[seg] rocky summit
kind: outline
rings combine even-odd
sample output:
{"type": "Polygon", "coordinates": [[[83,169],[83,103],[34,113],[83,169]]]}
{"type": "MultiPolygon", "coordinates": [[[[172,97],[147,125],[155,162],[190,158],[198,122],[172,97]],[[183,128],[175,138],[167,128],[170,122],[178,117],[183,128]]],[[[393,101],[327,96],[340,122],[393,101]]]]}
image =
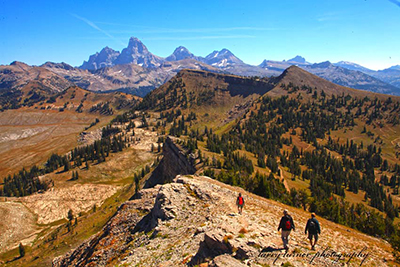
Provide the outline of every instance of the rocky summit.
{"type": "Polygon", "coordinates": [[[99,68],[109,67],[113,65],[113,63],[120,54],[119,52],[112,49],[108,47],[104,47],[100,52],[90,56],[88,61],[84,61],[84,62],[80,68],[83,69],[92,70],[101,69],[99,68]]]}
{"type": "Polygon", "coordinates": [[[64,256],[53,259],[53,266],[228,266],[232,267],[239,266],[304,266],[355,266],[388,266],[386,262],[392,259],[391,249],[389,244],[379,239],[365,235],[346,227],[338,225],[318,217],[322,228],[322,233],[315,251],[311,251],[303,229],[310,214],[300,209],[290,208],[282,204],[248,193],[242,189],[224,184],[207,177],[194,175],[178,175],[172,182],[139,191],[132,200],[123,203],[113,217],[100,232],[64,256]],[[277,228],[282,212],[286,207],[294,219],[296,230],[290,234],[290,249],[286,254],[282,247],[282,242],[277,228]],[[239,192],[244,196],[245,206],[242,215],[237,214],[236,199],[239,192]]]}
{"type": "Polygon", "coordinates": [[[160,65],[164,60],[156,56],[149,52],[147,48],[139,39],[132,37],[129,41],[128,47],[123,49],[120,55],[115,59],[114,64],[126,64],[133,63],[147,68],[156,67],[160,65]]]}
{"type": "Polygon", "coordinates": [[[186,47],[180,46],[178,47],[177,47],[171,55],[164,60],[169,61],[175,61],[182,60],[187,58],[191,58],[196,60],[200,60],[200,58],[192,54],[186,47]]]}

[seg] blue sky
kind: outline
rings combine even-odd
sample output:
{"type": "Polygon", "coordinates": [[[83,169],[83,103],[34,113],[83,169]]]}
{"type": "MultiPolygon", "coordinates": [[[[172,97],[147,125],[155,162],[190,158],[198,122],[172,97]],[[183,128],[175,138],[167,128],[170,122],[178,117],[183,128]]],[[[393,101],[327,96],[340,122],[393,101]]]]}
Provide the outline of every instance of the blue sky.
{"type": "Polygon", "coordinates": [[[170,55],[177,46],[183,45],[196,55],[205,56],[215,50],[226,48],[247,63],[257,65],[264,59],[279,60],[288,59],[300,54],[310,62],[330,61],[335,62],[343,60],[355,62],[373,69],[381,69],[400,64],[400,0],[337,0],[313,1],[309,0],[251,1],[216,1],[160,1],[156,0],[140,1],[62,1],[40,1],[0,0],[0,64],[8,64],[16,60],[39,66],[46,61],[65,62],[77,67],[92,54],[106,46],[121,51],[127,44],[130,37],[134,36],[142,40],[152,53],[164,57],[170,55]]]}

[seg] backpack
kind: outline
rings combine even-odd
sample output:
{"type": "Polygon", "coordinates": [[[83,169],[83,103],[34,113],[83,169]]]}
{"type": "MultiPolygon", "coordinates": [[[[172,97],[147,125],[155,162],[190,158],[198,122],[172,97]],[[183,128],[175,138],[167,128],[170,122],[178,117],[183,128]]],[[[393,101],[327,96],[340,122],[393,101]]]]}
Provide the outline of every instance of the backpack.
{"type": "Polygon", "coordinates": [[[315,221],[311,219],[309,223],[308,228],[309,232],[314,233],[318,232],[317,231],[317,226],[315,221]]]}
{"type": "Polygon", "coordinates": [[[239,197],[238,199],[239,199],[238,203],[239,205],[243,205],[244,204],[243,197],[239,197]]]}
{"type": "Polygon", "coordinates": [[[312,231],[310,232],[315,232],[317,229],[317,224],[312,220],[310,220],[310,223],[308,225],[308,230],[312,231]]]}
{"type": "Polygon", "coordinates": [[[286,219],[285,226],[286,230],[291,230],[292,227],[290,218],[286,217],[286,219]]]}

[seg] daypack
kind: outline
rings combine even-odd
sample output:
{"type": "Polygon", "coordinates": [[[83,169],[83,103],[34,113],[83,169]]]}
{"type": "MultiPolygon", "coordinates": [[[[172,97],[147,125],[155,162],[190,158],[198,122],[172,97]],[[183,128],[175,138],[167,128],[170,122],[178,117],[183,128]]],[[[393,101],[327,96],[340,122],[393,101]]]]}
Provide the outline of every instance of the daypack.
{"type": "Polygon", "coordinates": [[[239,203],[239,205],[243,205],[244,204],[243,197],[239,197],[238,205],[239,203]]]}
{"type": "Polygon", "coordinates": [[[312,220],[311,219],[309,225],[308,230],[313,233],[316,232],[317,228],[317,227],[316,223],[312,220]]]}
{"type": "Polygon", "coordinates": [[[285,226],[286,230],[291,230],[291,223],[290,218],[287,218],[286,223],[285,221],[285,226]]]}

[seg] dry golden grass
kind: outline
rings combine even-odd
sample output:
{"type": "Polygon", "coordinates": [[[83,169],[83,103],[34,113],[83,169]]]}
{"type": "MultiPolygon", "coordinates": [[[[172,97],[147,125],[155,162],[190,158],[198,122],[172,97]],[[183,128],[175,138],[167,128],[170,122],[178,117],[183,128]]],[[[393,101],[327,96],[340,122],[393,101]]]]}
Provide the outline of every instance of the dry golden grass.
{"type": "Polygon", "coordinates": [[[6,175],[15,173],[23,167],[28,168],[36,164],[40,164],[46,161],[52,153],[64,154],[76,146],[79,133],[92,123],[96,117],[100,118],[103,124],[109,121],[111,117],[100,117],[94,114],[77,113],[68,111],[61,112],[48,110],[10,110],[0,113],[0,155],[1,159],[0,170],[0,179],[3,179],[6,175]]]}

